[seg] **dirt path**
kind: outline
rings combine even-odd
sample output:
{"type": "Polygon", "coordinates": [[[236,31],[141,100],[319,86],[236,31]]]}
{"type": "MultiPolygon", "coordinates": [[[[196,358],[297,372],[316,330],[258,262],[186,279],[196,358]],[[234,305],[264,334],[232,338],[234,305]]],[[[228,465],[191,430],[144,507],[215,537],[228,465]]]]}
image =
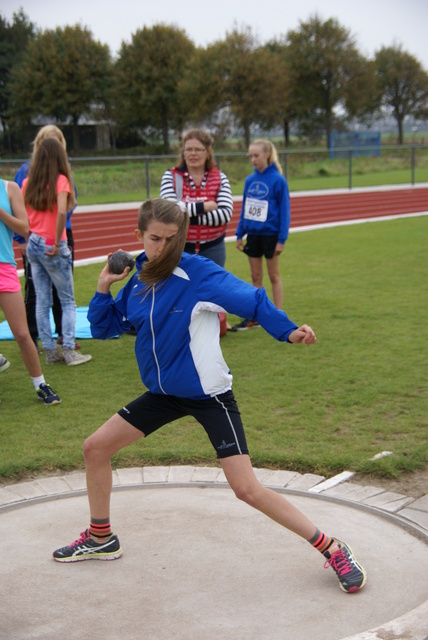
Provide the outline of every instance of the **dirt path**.
{"type": "Polygon", "coordinates": [[[399,493],[409,497],[420,498],[428,493],[428,469],[405,473],[397,479],[384,478],[376,476],[361,474],[357,474],[352,478],[351,482],[366,486],[371,485],[382,488],[389,491],[399,493]]]}

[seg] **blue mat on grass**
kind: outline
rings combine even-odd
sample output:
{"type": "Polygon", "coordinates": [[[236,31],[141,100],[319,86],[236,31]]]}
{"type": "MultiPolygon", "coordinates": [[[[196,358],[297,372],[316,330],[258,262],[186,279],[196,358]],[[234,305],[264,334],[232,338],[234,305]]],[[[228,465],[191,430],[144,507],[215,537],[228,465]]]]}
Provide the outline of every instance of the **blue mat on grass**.
{"type": "MultiPolygon", "coordinates": [[[[92,338],[90,329],[90,325],[87,319],[88,307],[77,307],[76,312],[75,339],[88,339],[92,338]]],[[[14,338],[7,321],[3,321],[0,325],[0,340],[13,340],[14,338]]],[[[52,332],[53,336],[57,337],[52,311],[51,310],[50,317],[52,332]]]]}

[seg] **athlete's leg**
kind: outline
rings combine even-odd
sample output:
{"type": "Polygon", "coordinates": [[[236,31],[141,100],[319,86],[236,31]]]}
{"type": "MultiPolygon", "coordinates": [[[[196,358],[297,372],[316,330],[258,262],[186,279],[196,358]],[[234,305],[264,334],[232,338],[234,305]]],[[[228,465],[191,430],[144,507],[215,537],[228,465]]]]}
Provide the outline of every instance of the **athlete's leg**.
{"type": "Polygon", "coordinates": [[[317,530],[316,526],[308,520],[306,516],[281,495],[276,492],[261,485],[255,475],[248,455],[235,455],[220,460],[224,472],[227,480],[234,492],[236,497],[257,509],[278,523],[307,540],[312,539],[317,530]]]}
{"type": "Polygon", "coordinates": [[[144,433],[131,425],[116,413],[84,442],[83,449],[86,468],[87,488],[91,518],[102,519],[109,517],[110,513],[110,498],[112,486],[112,472],[110,459],[116,452],[143,437],[144,433]]]}

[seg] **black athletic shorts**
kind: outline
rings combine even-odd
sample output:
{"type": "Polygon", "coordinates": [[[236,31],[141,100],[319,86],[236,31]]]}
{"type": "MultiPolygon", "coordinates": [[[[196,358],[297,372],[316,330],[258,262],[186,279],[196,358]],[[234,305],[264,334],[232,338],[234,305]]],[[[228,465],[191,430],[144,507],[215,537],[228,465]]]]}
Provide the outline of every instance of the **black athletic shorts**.
{"type": "Polygon", "coordinates": [[[268,259],[273,258],[278,240],[278,235],[273,236],[271,235],[267,236],[257,235],[247,235],[246,243],[244,247],[244,253],[250,257],[258,258],[264,256],[268,259]]]}
{"type": "Polygon", "coordinates": [[[241,454],[248,454],[248,450],[240,414],[233,392],[229,391],[209,399],[201,400],[190,400],[168,395],[154,394],[148,391],[118,411],[119,415],[136,428],[143,432],[146,437],[163,426],[175,420],[188,415],[193,416],[204,428],[219,458],[224,458],[241,454]]]}

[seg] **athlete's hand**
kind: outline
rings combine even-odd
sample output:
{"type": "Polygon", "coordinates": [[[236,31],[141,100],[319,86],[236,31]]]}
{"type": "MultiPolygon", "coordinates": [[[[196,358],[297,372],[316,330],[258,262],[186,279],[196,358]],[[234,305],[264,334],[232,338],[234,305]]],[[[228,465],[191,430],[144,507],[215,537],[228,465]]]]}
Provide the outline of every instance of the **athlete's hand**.
{"type": "MultiPolygon", "coordinates": [[[[128,265],[121,274],[115,274],[109,271],[108,260],[100,274],[98,281],[97,290],[100,293],[108,293],[112,284],[119,281],[123,280],[128,275],[130,271],[130,267],[128,265]]],[[[108,259],[109,259],[112,253],[108,254],[108,259]]]]}
{"type": "Polygon", "coordinates": [[[236,243],[236,247],[239,251],[243,251],[244,249],[244,244],[242,240],[243,239],[237,239],[236,243]]]}
{"type": "Polygon", "coordinates": [[[316,343],[316,337],[314,332],[310,326],[306,325],[302,325],[302,326],[292,332],[288,337],[289,342],[296,344],[301,344],[301,343],[309,345],[316,343]]]}

